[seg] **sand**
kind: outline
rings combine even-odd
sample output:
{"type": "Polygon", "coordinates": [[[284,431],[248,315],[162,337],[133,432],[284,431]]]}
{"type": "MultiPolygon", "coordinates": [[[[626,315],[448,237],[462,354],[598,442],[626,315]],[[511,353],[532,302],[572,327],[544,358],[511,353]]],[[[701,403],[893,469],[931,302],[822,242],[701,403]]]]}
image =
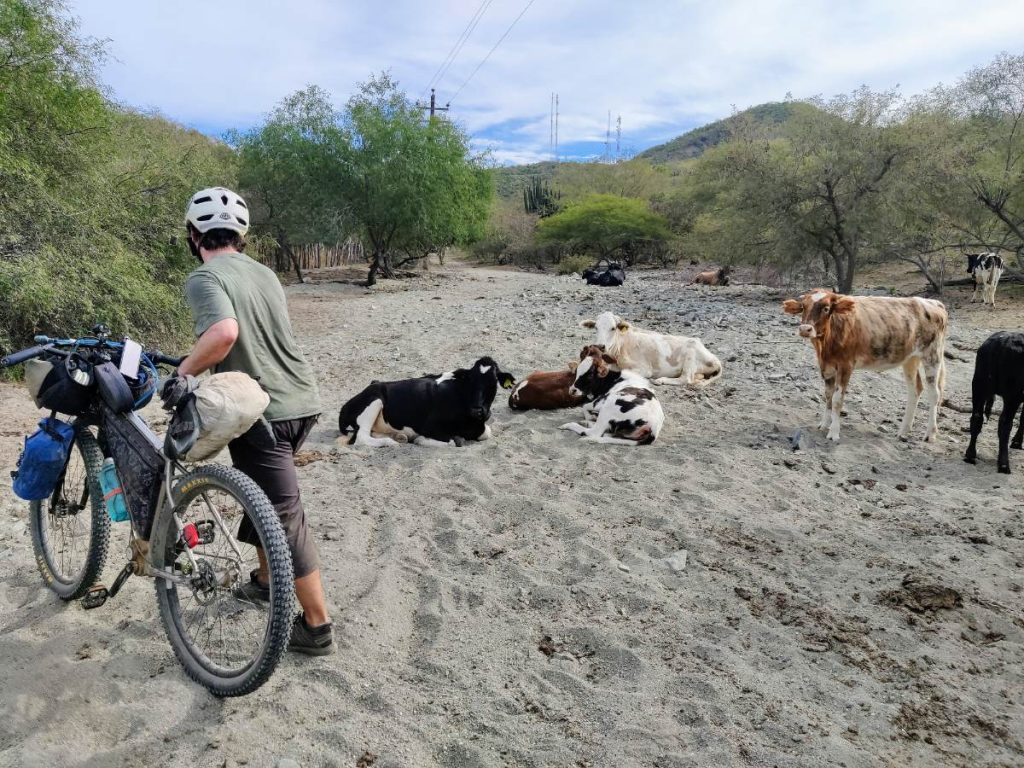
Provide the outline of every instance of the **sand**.
{"type": "MultiPolygon", "coordinates": [[[[151,582],[133,578],[117,598],[94,612],[59,602],[44,586],[34,566],[24,504],[0,486],[0,766],[77,765],[473,767],[478,766],[1024,766],[1024,453],[1012,452],[1013,476],[995,473],[995,425],[985,427],[975,468],[962,462],[967,415],[942,408],[939,442],[925,444],[923,409],[910,443],[896,439],[905,388],[898,374],[855,373],[838,446],[815,430],[821,393],[811,350],[778,307],[784,293],[764,287],[697,288],[672,273],[632,274],[623,289],[588,288],[575,279],[505,271],[451,268],[416,280],[385,281],[373,292],[330,281],[288,288],[295,329],[319,376],[326,410],[300,472],[308,514],[314,520],[340,652],[323,660],[288,656],[266,687],[244,699],[218,700],[184,677],[160,628],[151,582]],[[653,447],[590,445],[556,427],[577,413],[511,413],[501,395],[493,410],[494,440],[461,448],[352,448],[337,442],[337,409],[371,380],[441,372],[489,353],[515,375],[562,366],[589,337],[576,323],[607,308],[646,327],[699,336],[726,364],[722,380],[704,390],[659,387],[667,424],[653,447]]],[[[954,301],[948,398],[967,405],[974,349],[993,329],[1021,327],[1019,311],[970,307],[962,291],[954,301]]],[[[9,468],[37,415],[20,387],[2,385],[0,464],[9,468]]],[[[128,533],[115,525],[105,580],[120,567],[128,533]]]]}

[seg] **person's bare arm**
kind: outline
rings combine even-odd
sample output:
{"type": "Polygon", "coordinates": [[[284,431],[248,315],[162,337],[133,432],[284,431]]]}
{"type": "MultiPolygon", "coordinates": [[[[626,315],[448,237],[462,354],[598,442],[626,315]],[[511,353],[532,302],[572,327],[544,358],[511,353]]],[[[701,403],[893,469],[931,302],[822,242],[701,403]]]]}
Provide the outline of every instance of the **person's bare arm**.
{"type": "Polygon", "coordinates": [[[182,362],[178,369],[179,375],[198,375],[220,363],[230,352],[238,337],[239,329],[237,321],[233,318],[226,318],[211,325],[199,338],[192,351],[182,362]]]}

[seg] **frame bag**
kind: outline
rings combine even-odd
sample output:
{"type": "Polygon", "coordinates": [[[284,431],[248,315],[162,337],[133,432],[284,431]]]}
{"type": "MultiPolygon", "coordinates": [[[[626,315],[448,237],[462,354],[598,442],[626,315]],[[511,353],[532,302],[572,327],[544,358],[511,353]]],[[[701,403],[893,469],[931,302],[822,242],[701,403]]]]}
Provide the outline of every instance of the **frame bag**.
{"type": "Polygon", "coordinates": [[[124,499],[137,535],[142,539],[149,540],[164,470],[164,457],[145,435],[137,429],[131,420],[131,416],[119,415],[105,405],[102,409],[103,427],[108,451],[114,461],[123,492],[124,499]]]}
{"type": "Polygon", "coordinates": [[[54,493],[67,464],[75,432],[74,426],[51,416],[43,419],[39,422],[39,429],[25,440],[25,445],[16,470],[12,473],[14,494],[23,499],[31,501],[47,499],[54,493]]]}

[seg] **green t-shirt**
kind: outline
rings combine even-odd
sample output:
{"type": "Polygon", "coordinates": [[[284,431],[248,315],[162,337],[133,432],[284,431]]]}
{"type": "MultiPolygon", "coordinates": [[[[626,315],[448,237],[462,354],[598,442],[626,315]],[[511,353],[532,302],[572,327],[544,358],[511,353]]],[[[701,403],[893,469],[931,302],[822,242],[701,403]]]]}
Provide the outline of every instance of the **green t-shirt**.
{"type": "Polygon", "coordinates": [[[274,272],[243,254],[228,253],[217,256],[191,273],[186,281],[185,291],[195,324],[195,332],[198,337],[219,320],[234,318],[239,326],[238,339],[225,359],[216,366],[215,372],[242,371],[257,379],[271,397],[264,416],[271,421],[291,420],[320,413],[319,393],[311,367],[298,347],[291,328],[284,292],[274,272]]]}

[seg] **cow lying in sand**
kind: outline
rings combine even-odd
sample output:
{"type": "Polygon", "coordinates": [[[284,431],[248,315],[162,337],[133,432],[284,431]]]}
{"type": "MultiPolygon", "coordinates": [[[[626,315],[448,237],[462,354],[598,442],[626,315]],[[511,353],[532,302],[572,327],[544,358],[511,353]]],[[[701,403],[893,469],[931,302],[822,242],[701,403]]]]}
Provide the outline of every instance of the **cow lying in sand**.
{"type": "Polygon", "coordinates": [[[982,292],[982,303],[994,306],[995,294],[1003,272],[1003,262],[1000,256],[992,251],[978,254],[967,254],[968,262],[967,272],[974,278],[975,286],[971,301],[976,301],[979,287],[982,292]]]}
{"type": "Polygon", "coordinates": [[[828,439],[839,441],[841,410],[852,372],[856,368],[880,371],[902,366],[907,388],[907,405],[899,437],[907,438],[913,425],[917,403],[923,389],[929,413],[926,441],[937,437],[937,414],[945,379],[944,348],[948,322],[946,310],[942,302],[920,298],[850,297],[823,290],[816,290],[784,302],[784,312],[802,316],[798,335],[811,340],[825,385],[825,398],[820,429],[828,429],[828,439]]]}
{"type": "Polygon", "coordinates": [[[622,368],[644,377],[653,379],[654,384],[688,384],[706,385],[720,376],[722,372],[722,365],[718,358],[707,350],[698,338],[671,335],[639,329],[610,312],[603,312],[594,320],[586,320],[581,323],[583,327],[596,329],[596,343],[604,347],[609,356],[615,359],[622,368]]]}
{"type": "Polygon", "coordinates": [[[732,272],[730,267],[726,266],[715,270],[710,270],[699,273],[693,279],[690,284],[700,284],[712,286],[729,286],[729,274],[732,272]]]}
{"type": "Polygon", "coordinates": [[[581,394],[573,394],[570,390],[574,382],[577,364],[574,360],[567,368],[559,371],[535,371],[517,384],[509,397],[508,406],[514,410],[551,410],[579,406],[586,402],[586,397],[581,394]]]}
{"type": "Polygon", "coordinates": [[[647,379],[632,371],[620,369],[615,360],[595,344],[582,348],[571,392],[591,400],[583,407],[586,425],[571,422],[564,424],[559,428],[575,432],[588,441],[636,446],[650,444],[656,439],[664,422],[664,413],[647,379]]]}
{"type": "Polygon", "coordinates": [[[374,447],[407,442],[433,446],[459,444],[466,440],[486,441],[491,435],[490,427],[486,424],[498,385],[511,389],[515,382],[512,376],[502,371],[491,357],[482,357],[472,367],[442,374],[390,382],[376,381],[343,405],[339,415],[339,429],[342,434],[352,434],[349,443],[374,447]]]}

